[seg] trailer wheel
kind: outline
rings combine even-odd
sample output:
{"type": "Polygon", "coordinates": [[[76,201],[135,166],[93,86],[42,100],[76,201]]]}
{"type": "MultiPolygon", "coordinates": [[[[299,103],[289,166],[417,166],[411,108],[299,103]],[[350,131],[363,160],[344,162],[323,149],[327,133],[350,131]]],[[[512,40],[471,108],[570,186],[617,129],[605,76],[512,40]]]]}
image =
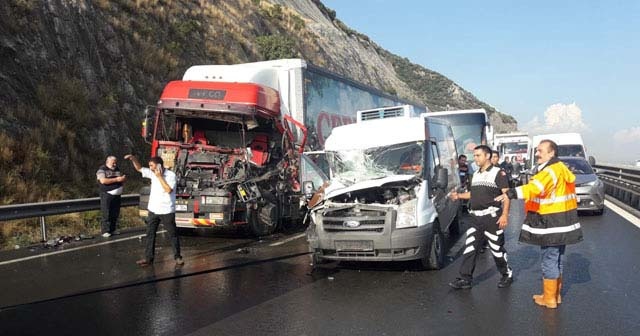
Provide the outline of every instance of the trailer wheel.
{"type": "Polygon", "coordinates": [[[436,270],[441,269],[444,265],[444,260],[446,251],[444,237],[440,229],[438,222],[434,222],[433,225],[432,233],[428,236],[430,241],[428,245],[428,253],[420,260],[422,268],[430,270],[436,270]]]}

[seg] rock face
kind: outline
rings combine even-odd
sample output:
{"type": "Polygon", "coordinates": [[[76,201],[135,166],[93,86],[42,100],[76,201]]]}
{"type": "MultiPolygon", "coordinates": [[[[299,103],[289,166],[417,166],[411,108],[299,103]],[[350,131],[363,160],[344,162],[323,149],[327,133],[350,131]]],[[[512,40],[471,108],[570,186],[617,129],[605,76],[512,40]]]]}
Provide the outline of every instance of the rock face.
{"type": "Polygon", "coordinates": [[[485,107],[499,132],[515,129],[515,119],[498,112],[443,76],[384,50],[364,35],[352,30],[335,18],[335,13],[316,0],[173,0],[5,0],[0,3],[0,101],[3,111],[0,118],[0,204],[95,195],[94,172],[107,154],[123,155],[131,151],[143,155],[149,150],[139,137],[139,125],[145,105],[154,103],[166,83],[181,76],[186,68],[194,64],[229,64],[285,57],[300,57],[342,75],[427,106],[432,110],[485,107]]]}

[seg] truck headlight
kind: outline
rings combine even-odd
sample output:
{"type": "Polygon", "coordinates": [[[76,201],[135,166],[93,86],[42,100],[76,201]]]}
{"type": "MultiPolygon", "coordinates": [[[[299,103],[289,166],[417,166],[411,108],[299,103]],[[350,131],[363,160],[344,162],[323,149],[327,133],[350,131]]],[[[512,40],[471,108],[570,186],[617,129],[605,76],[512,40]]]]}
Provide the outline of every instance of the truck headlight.
{"type": "Polygon", "coordinates": [[[416,213],[417,199],[413,199],[399,205],[397,212],[397,217],[395,227],[399,229],[404,228],[417,227],[417,218],[416,213]]]}

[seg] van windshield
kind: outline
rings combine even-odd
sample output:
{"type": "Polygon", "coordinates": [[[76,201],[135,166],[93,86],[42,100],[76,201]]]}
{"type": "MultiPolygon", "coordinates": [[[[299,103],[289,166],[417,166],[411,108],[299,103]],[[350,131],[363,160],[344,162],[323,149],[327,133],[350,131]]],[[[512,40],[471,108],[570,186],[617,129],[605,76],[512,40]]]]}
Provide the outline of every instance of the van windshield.
{"type": "Polygon", "coordinates": [[[558,156],[568,156],[581,157],[586,158],[582,145],[576,144],[574,145],[558,145],[558,156]]]}
{"type": "Polygon", "coordinates": [[[528,144],[525,142],[522,142],[518,143],[507,143],[503,144],[504,148],[504,154],[512,154],[527,153],[528,148],[528,144]]]}
{"type": "Polygon", "coordinates": [[[332,179],[336,179],[344,184],[349,185],[363,181],[382,178],[387,176],[396,175],[418,175],[422,174],[423,164],[422,142],[412,142],[364,149],[332,151],[327,151],[327,156],[332,174],[332,179]]]}

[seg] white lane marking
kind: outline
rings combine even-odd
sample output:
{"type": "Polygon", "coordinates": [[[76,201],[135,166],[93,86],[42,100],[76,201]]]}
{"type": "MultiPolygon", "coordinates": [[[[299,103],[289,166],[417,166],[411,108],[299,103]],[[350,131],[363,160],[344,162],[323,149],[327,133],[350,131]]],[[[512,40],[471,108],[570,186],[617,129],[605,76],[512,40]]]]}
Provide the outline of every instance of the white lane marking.
{"type": "MultiPolygon", "coordinates": [[[[75,251],[99,246],[111,244],[123,241],[135,239],[147,236],[145,234],[144,234],[123,238],[111,240],[95,244],[60,250],[47,253],[35,255],[27,257],[0,262],[0,265],[3,265],[18,262],[49,256],[54,255],[75,251]]],[[[161,230],[156,233],[165,233],[167,230],[161,230]]]]}
{"type": "Polygon", "coordinates": [[[273,247],[274,246],[278,246],[289,242],[303,237],[307,235],[304,233],[291,237],[281,241],[270,244],[269,246],[273,247]]]}
{"type": "Polygon", "coordinates": [[[607,200],[605,200],[605,206],[612,210],[631,223],[640,228],[640,219],[634,216],[623,209],[619,207],[613,203],[607,200]]]}

